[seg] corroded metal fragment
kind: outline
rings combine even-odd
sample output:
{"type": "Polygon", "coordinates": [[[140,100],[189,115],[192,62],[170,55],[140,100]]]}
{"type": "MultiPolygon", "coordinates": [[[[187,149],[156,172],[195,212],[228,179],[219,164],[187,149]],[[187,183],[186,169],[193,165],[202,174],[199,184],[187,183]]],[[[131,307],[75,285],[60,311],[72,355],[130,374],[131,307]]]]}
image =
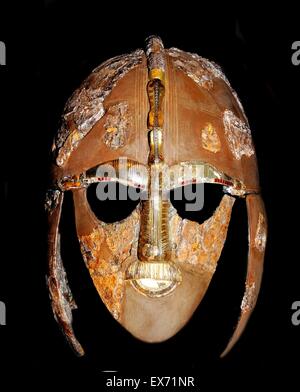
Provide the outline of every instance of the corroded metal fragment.
{"type": "Polygon", "coordinates": [[[117,321],[120,319],[123,298],[125,286],[125,276],[124,271],[125,265],[137,259],[137,248],[139,228],[139,219],[140,215],[138,210],[135,210],[131,216],[120,222],[109,224],[101,222],[97,228],[89,235],[79,236],[82,254],[95,286],[102,300],[117,321]]]}
{"type": "Polygon", "coordinates": [[[241,304],[241,309],[242,313],[247,312],[253,309],[255,305],[256,301],[256,289],[255,282],[253,282],[249,284],[246,284],[245,289],[244,295],[241,304]]]}
{"type": "Polygon", "coordinates": [[[143,56],[143,50],[138,50],[130,54],[116,57],[104,63],[93,71],[92,73],[74,93],[67,103],[63,117],[62,126],[55,140],[54,147],[57,151],[57,155],[56,162],[58,166],[63,166],[68,159],[73,150],[77,147],[79,143],[99,120],[102,118],[105,113],[103,103],[105,99],[116,85],[119,80],[135,67],[142,62],[143,56]],[[75,129],[70,130],[69,125],[73,121],[75,124],[75,129]]]}
{"type": "Polygon", "coordinates": [[[148,61],[148,67],[150,71],[153,70],[158,69],[162,71],[165,71],[166,64],[165,60],[164,47],[162,41],[159,37],[155,36],[151,36],[147,39],[146,44],[146,54],[148,61]]]}
{"type": "Polygon", "coordinates": [[[201,87],[209,90],[213,88],[213,79],[215,76],[212,70],[215,68],[208,66],[208,61],[204,59],[197,55],[182,51],[176,48],[170,48],[167,52],[172,59],[175,67],[183,72],[192,79],[196,83],[201,87]]]}
{"type": "Polygon", "coordinates": [[[224,81],[230,90],[236,101],[240,110],[247,121],[247,118],[242,104],[236,92],[232,87],[229,81],[222,70],[222,68],[216,63],[198,55],[198,54],[186,52],[180,50],[176,48],[172,48],[166,51],[173,60],[174,64],[176,68],[181,70],[193,80],[200,86],[208,90],[212,89],[214,85],[214,79],[220,79],[224,81]]]}
{"type": "Polygon", "coordinates": [[[104,125],[105,133],[103,137],[103,140],[107,147],[114,150],[118,149],[124,146],[126,142],[130,132],[132,119],[129,111],[127,102],[120,102],[120,103],[110,106],[107,112],[106,120],[104,125]]]}
{"type": "MultiPolygon", "coordinates": [[[[53,314],[55,319],[61,327],[64,334],[75,352],[80,356],[84,354],[84,351],[75,336],[72,326],[73,318],[72,311],[78,308],[70,290],[66,274],[61,257],[60,244],[60,236],[57,232],[54,238],[49,241],[49,272],[47,277],[47,281],[53,314]]],[[[57,209],[60,208],[58,203],[57,209]]]]}
{"type": "Polygon", "coordinates": [[[267,237],[267,232],[266,221],[264,215],[261,213],[259,213],[258,221],[257,226],[254,243],[255,243],[255,246],[258,251],[263,252],[265,249],[267,237]]]}
{"type": "Polygon", "coordinates": [[[115,319],[119,320],[121,316],[121,312],[124,293],[125,283],[124,276],[124,272],[119,271],[117,273],[105,276],[97,275],[92,275],[93,282],[102,300],[115,319]]]}
{"type": "Polygon", "coordinates": [[[57,251],[55,257],[55,268],[53,271],[53,275],[49,277],[48,282],[49,284],[50,294],[51,292],[53,311],[56,318],[58,314],[64,317],[66,322],[71,324],[72,320],[72,315],[71,311],[77,308],[76,304],[73,298],[68,282],[65,270],[62,261],[61,257],[60,244],[60,237],[58,234],[57,247],[57,251]],[[56,283],[57,293],[53,288],[53,278],[56,283]]]}
{"type": "Polygon", "coordinates": [[[219,206],[216,210],[212,217],[201,224],[185,219],[180,218],[177,214],[173,214],[170,220],[170,235],[172,246],[174,259],[179,263],[183,264],[187,264],[196,268],[199,273],[208,273],[213,274],[215,269],[225,242],[232,209],[235,199],[229,195],[224,195],[219,206]]]}
{"type": "Polygon", "coordinates": [[[60,194],[61,196],[61,191],[57,189],[51,189],[46,192],[45,202],[44,205],[46,212],[50,213],[51,214],[53,210],[57,207],[59,200],[60,194]]]}
{"type": "Polygon", "coordinates": [[[249,125],[248,119],[247,117],[243,106],[236,91],[234,89],[230,89],[232,90],[232,93],[239,107],[239,108],[243,115],[248,125],[249,125]]]}
{"type": "Polygon", "coordinates": [[[221,143],[218,135],[215,129],[212,124],[208,123],[205,127],[201,132],[201,136],[202,144],[203,148],[211,152],[215,153],[220,151],[221,147],[221,143]]]}
{"type": "Polygon", "coordinates": [[[236,116],[233,112],[229,110],[224,110],[223,121],[225,131],[225,135],[231,152],[236,159],[240,160],[244,155],[248,157],[252,156],[254,153],[254,149],[252,141],[251,132],[249,127],[246,123],[236,116]]]}

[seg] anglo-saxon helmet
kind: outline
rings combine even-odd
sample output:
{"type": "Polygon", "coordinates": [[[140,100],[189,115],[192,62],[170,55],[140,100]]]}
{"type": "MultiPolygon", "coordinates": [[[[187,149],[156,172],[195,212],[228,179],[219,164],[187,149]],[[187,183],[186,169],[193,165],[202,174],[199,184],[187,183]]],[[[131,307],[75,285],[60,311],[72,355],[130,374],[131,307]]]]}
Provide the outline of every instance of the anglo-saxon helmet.
{"type": "MultiPolygon", "coordinates": [[[[67,102],[61,126],[53,145],[54,162],[52,170],[53,186],[47,194],[46,206],[49,214],[49,266],[48,283],[54,315],[71,345],[79,355],[85,353],[74,335],[72,324],[72,311],[76,306],[69,287],[60,252],[60,236],[59,225],[65,191],[73,193],[77,234],[84,261],[100,297],[114,318],[134,336],[146,342],[161,342],[176,334],[190,318],[204,296],[215,271],[226,239],[228,227],[236,198],[244,198],[247,207],[249,238],[248,266],[240,318],[234,334],[223,354],[227,353],[239,338],[255,305],[261,282],[266,236],[266,216],[260,192],[255,152],[247,119],[237,96],[219,67],[205,58],[173,48],[164,49],[161,39],[153,36],[147,39],[146,51],[140,50],[108,60],[94,70],[67,102]],[[172,202],[170,195],[188,187],[209,184],[223,191],[221,200],[214,212],[202,222],[182,217],[172,202]],[[107,197],[115,197],[116,193],[134,201],[132,211],[121,207],[121,218],[114,221],[115,211],[107,210],[103,201],[107,197]],[[94,210],[91,198],[96,195],[100,204],[94,210]]],[[[187,204],[187,210],[193,210],[193,205],[187,204]]]]}

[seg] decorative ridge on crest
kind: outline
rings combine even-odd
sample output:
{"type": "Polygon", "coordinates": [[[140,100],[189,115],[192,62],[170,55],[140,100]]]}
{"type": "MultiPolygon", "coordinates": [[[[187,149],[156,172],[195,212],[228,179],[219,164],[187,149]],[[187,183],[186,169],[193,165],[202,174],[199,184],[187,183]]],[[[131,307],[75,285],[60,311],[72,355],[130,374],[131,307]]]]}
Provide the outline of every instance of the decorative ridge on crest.
{"type": "Polygon", "coordinates": [[[162,103],[165,91],[165,76],[166,60],[164,47],[161,39],[156,36],[150,36],[146,41],[146,54],[148,63],[149,75],[149,81],[147,87],[148,96],[150,105],[150,110],[148,116],[148,124],[149,134],[148,132],[150,150],[149,157],[149,163],[158,163],[163,161],[163,153],[162,149],[163,143],[163,116],[162,103]]]}

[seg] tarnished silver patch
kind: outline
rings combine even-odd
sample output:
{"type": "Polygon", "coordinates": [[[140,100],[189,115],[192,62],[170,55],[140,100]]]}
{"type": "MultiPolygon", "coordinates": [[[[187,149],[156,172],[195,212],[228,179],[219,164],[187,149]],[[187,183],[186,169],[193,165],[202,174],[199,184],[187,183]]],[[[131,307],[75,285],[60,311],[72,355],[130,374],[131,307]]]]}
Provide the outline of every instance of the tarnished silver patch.
{"type": "Polygon", "coordinates": [[[46,212],[51,213],[55,209],[58,204],[59,200],[59,197],[61,193],[61,191],[56,189],[51,189],[47,191],[46,194],[44,205],[46,212]]]}
{"type": "Polygon", "coordinates": [[[241,310],[243,313],[248,311],[254,308],[255,304],[256,297],[255,294],[256,289],[255,282],[254,282],[250,284],[246,284],[245,292],[242,301],[241,306],[241,310]]]}
{"type": "Polygon", "coordinates": [[[252,142],[251,132],[249,127],[246,123],[236,116],[233,112],[229,110],[225,110],[223,117],[223,122],[228,143],[230,150],[235,158],[239,160],[241,159],[243,155],[249,157],[254,154],[254,148],[252,142]]]}
{"type": "Polygon", "coordinates": [[[105,131],[103,138],[104,143],[111,149],[115,150],[124,146],[128,137],[130,131],[131,123],[131,116],[129,112],[127,102],[122,102],[109,107],[104,127],[105,131]]]}
{"type": "Polygon", "coordinates": [[[211,71],[207,68],[206,64],[202,61],[200,56],[196,55],[186,52],[184,52],[176,48],[170,48],[167,52],[173,60],[175,67],[183,72],[202,88],[209,90],[213,88],[213,78],[214,76],[211,71]]]}
{"type": "Polygon", "coordinates": [[[267,237],[266,223],[264,215],[261,213],[259,213],[259,215],[256,232],[255,237],[255,246],[258,251],[263,252],[265,249],[267,237]]]}
{"type": "Polygon", "coordinates": [[[248,119],[243,106],[236,91],[233,89],[232,88],[232,93],[239,107],[239,108],[247,122],[248,126],[249,124],[248,119]]]}

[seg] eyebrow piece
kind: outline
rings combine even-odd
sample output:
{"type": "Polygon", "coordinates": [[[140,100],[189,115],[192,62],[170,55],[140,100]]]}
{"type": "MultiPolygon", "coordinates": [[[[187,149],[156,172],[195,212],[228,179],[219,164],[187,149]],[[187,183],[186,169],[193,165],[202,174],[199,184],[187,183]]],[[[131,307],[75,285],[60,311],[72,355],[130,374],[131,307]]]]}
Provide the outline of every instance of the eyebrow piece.
{"type": "Polygon", "coordinates": [[[62,177],[57,183],[57,187],[63,191],[80,188],[84,188],[93,183],[102,182],[117,182],[124,185],[145,190],[148,188],[149,171],[147,167],[135,161],[124,158],[107,162],[106,162],[96,166],[79,175],[62,177]]]}
{"type": "Polygon", "coordinates": [[[219,185],[223,185],[225,193],[229,193],[233,195],[242,197],[246,194],[250,193],[251,191],[246,189],[245,185],[240,181],[231,177],[220,171],[212,165],[202,161],[189,161],[183,162],[176,164],[169,168],[169,172],[170,182],[169,189],[172,189],[192,184],[203,183],[215,184],[219,185]]]}
{"type": "MultiPolygon", "coordinates": [[[[124,158],[106,162],[92,168],[78,176],[67,176],[57,181],[57,189],[64,191],[73,189],[84,188],[93,183],[104,182],[117,182],[123,185],[140,189],[144,191],[148,190],[149,184],[150,168],[138,162],[124,158]]],[[[199,183],[210,183],[224,186],[224,191],[235,196],[242,197],[253,192],[247,189],[241,181],[234,179],[223,173],[213,166],[205,162],[199,161],[186,161],[174,165],[170,167],[164,165],[163,174],[163,186],[166,191],[179,187],[199,183]]]]}

